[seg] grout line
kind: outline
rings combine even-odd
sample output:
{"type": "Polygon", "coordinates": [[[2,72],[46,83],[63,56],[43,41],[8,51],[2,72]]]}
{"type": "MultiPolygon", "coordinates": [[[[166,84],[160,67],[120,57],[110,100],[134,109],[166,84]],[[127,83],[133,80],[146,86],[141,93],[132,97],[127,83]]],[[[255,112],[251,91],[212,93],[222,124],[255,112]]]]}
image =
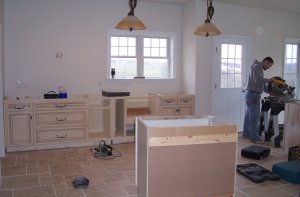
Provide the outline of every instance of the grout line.
{"type": "Polygon", "coordinates": [[[52,186],[52,187],[54,191],[55,196],[57,197],[57,194],[53,183],[52,186]]]}
{"type": "Polygon", "coordinates": [[[270,185],[271,187],[284,193],[289,195],[293,197],[294,196],[290,193],[288,193],[288,192],[275,187],[275,186],[270,185]]]}
{"type": "Polygon", "coordinates": [[[250,196],[242,191],[243,190],[237,189],[236,188],[236,192],[238,190],[239,192],[248,197],[250,197],[250,196]]]}

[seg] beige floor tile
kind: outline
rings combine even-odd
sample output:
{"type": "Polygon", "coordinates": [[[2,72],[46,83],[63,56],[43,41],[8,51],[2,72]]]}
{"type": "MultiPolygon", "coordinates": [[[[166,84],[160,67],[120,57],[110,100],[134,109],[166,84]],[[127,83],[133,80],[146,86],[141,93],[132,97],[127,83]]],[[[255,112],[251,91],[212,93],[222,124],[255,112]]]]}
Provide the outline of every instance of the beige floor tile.
{"type": "Polygon", "coordinates": [[[28,167],[33,167],[37,166],[37,161],[36,159],[32,159],[20,158],[19,160],[19,157],[16,161],[16,165],[24,165],[28,167]]]}
{"type": "Polygon", "coordinates": [[[60,189],[56,190],[56,196],[59,197],[84,197],[84,193],[83,193],[82,189],[78,188],[74,189],[76,188],[70,188],[66,189],[60,189]]]}
{"type": "Polygon", "coordinates": [[[239,190],[236,190],[235,195],[233,196],[238,197],[249,197],[249,196],[243,193],[239,190]]]}
{"type": "Polygon", "coordinates": [[[292,196],[288,194],[266,184],[260,184],[257,186],[241,189],[241,191],[249,196],[254,197],[264,197],[268,196],[273,197],[290,197],[292,196]]]}
{"type": "Polygon", "coordinates": [[[16,189],[14,191],[14,197],[56,197],[54,190],[52,186],[42,186],[40,187],[34,187],[30,188],[16,189]]]}
{"type": "Polygon", "coordinates": [[[123,172],[123,173],[129,181],[130,181],[135,184],[135,171],[130,171],[132,172],[123,172]]]}
{"type": "Polygon", "coordinates": [[[1,162],[1,166],[16,165],[16,159],[17,161],[16,157],[7,157],[7,156],[4,158],[0,158],[1,162]]]}
{"type": "Polygon", "coordinates": [[[117,173],[113,174],[108,174],[104,175],[104,181],[107,182],[115,182],[125,180],[127,180],[125,176],[121,173],[117,173]]]}
{"type": "Polygon", "coordinates": [[[287,184],[289,185],[284,185],[277,187],[276,188],[280,190],[288,193],[294,196],[300,197],[300,184],[287,184]]]}
{"type": "Polygon", "coordinates": [[[65,180],[63,176],[50,176],[48,177],[40,177],[40,185],[44,186],[47,185],[56,185],[65,184],[65,180]]]}
{"type": "Polygon", "coordinates": [[[63,189],[67,189],[71,187],[68,187],[66,183],[62,184],[54,185],[55,192],[57,190],[63,189]]]}
{"type": "Polygon", "coordinates": [[[39,182],[38,177],[37,175],[26,175],[22,176],[18,176],[6,177],[2,177],[2,184],[0,187],[0,189],[8,189],[19,188],[30,187],[39,186],[39,182]]]}
{"type": "Polygon", "coordinates": [[[50,173],[49,168],[49,166],[39,166],[35,167],[27,167],[27,174],[36,174],[40,173],[38,174],[45,173],[50,173]]]}
{"type": "Polygon", "coordinates": [[[128,194],[129,195],[137,195],[137,186],[135,185],[128,185],[126,186],[122,186],[128,194]]]}
{"type": "Polygon", "coordinates": [[[255,186],[256,184],[242,176],[243,175],[239,175],[237,172],[236,176],[236,180],[235,185],[236,189],[241,189],[255,186]]]}
{"type": "Polygon", "coordinates": [[[69,163],[69,160],[64,156],[50,156],[48,157],[43,157],[37,158],[38,164],[38,166],[52,165],[56,165],[67,164],[69,163]]]}
{"type": "Polygon", "coordinates": [[[55,151],[56,150],[38,150],[36,151],[28,151],[27,154],[27,159],[35,159],[39,158],[40,159],[50,157],[56,156],[55,151]]]}
{"type": "Polygon", "coordinates": [[[68,155],[67,159],[68,158],[70,163],[75,164],[82,164],[86,165],[90,164],[90,162],[86,156],[75,156],[69,157],[68,155]]]}
{"type": "Polygon", "coordinates": [[[26,166],[1,166],[1,170],[2,174],[0,175],[5,176],[11,176],[22,175],[26,175],[26,166]]]}
{"type": "Polygon", "coordinates": [[[89,185],[97,185],[105,183],[104,178],[104,176],[98,173],[97,172],[97,171],[93,172],[83,172],[85,173],[81,174],[89,179],[89,185]]]}
{"type": "Polygon", "coordinates": [[[79,175],[83,173],[83,170],[79,164],[65,164],[63,165],[59,165],[49,166],[50,170],[50,172],[51,176],[60,175],[65,175],[77,173],[79,175]]]}
{"type": "Polygon", "coordinates": [[[0,196],[3,197],[12,197],[13,196],[12,191],[13,190],[4,190],[0,191],[0,196]]]}
{"type": "Polygon", "coordinates": [[[84,193],[85,193],[86,197],[120,197],[127,196],[127,195],[126,191],[117,184],[113,183],[109,183],[107,184],[102,184],[97,186],[91,187],[90,187],[83,189],[84,193]]]}
{"type": "Polygon", "coordinates": [[[121,162],[117,163],[105,164],[107,169],[112,173],[122,172],[131,171],[135,171],[133,162],[121,162]]]}

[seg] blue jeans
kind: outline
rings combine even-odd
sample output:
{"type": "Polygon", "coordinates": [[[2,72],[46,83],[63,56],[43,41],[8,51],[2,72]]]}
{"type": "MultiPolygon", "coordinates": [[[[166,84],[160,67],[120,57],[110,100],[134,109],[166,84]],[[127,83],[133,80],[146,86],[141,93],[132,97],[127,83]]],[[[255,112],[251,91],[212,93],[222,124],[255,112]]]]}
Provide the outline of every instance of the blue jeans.
{"type": "Polygon", "coordinates": [[[259,130],[260,110],[260,103],[261,95],[258,93],[250,91],[247,91],[245,95],[246,105],[246,111],[244,120],[243,133],[244,136],[250,138],[251,141],[255,141],[259,140],[259,130]]]}

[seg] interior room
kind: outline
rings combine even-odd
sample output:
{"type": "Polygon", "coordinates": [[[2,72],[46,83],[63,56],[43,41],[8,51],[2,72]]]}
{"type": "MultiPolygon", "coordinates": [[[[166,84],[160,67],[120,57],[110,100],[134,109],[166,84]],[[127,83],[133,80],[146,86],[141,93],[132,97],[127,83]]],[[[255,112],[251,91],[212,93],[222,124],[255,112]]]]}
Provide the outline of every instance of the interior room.
{"type": "MultiPolygon", "coordinates": [[[[0,197],[38,196],[42,193],[49,197],[72,196],[108,196],[115,197],[136,196],[141,197],[152,196],[140,193],[151,190],[139,188],[144,182],[137,186],[139,179],[136,173],[143,160],[150,162],[149,158],[140,157],[139,131],[148,131],[146,126],[137,127],[137,117],[158,118],[163,121],[167,119],[198,119],[211,128],[215,125],[237,125],[230,139],[222,138],[228,135],[226,128],[222,134],[217,130],[214,136],[218,142],[231,142],[235,145],[234,156],[230,162],[234,163],[232,190],[222,193],[197,194],[197,196],[216,196],[257,197],[262,196],[295,197],[300,195],[300,185],[283,179],[256,183],[235,172],[236,164],[256,163],[271,171],[274,164],[288,161],[289,147],[300,146],[299,124],[300,120],[299,100],[300,96],[299,64],[300,52],[300,2],[296,0],[277,1],[269,0],[128,0],[0,0],[0,105],[0,197]],[[255,160],[241,156],[242,149],[255,144],[242,137],[244,118],[246,108],[245,95],[249,71],[255,60],[261,61],[266,57],[271,57],[274,61],[272,68],[264,71],[264,78],[280,77],[286,91],[292,89],[291,97],[281,102],[280,113],[271,116],[266,110],[264,122],[263,136],[267,133],[271,120],[273,125],[273,134],[268,141],[260,145],[270,148],[271,152],[269,156],[259,160],[255,160]],[[95,148],[102,149],[101,139],[117,152],[113,159],[96,158],[95,148]],[[137,25],[123,28],[119,23],[124,18],[134,16],[142,22],[141,28],[137,25]],[[74,188],[72,182],[76,176],[86,176],[89,180],[89,187],[74,188]],[[207,32],[197,35],[196,29],[207,22],[216,26],[220,32],[207,32]],[[281,135],[280,141],[275,142],[276,135],[281,135]]],[[[208,142],[201,137],[210,135],[204,129],[202,134],[195,132],[176,134],[174,145],[198,144],[192,139],[208,142]]],[[[164,140],[173,139],[171,130],[166,136],[155,132],[157,139],[164,140]]],[[[202,127],[202,123],[190,121],[191,127],[202,127]]],[[[261,99],[268,98],[272,93],[262,93],[261,99]]],[[[166,128],[162,122],[162,128],[166,128]]]]}

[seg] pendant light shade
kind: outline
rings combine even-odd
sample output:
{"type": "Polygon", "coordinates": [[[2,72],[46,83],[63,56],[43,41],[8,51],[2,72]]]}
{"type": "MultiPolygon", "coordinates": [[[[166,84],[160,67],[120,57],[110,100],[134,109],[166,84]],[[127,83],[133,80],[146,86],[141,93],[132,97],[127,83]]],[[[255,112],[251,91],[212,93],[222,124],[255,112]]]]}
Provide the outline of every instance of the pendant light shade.
{"type": "Polygon", "coordinates": [[[205,21],[205,23],[201,25],[195,30],[194,34],[197,35],[209,37],[207,36],[213,36],[220,35],[221,33],[219,29],[212,23],[209,21],[205,21]]]}
{"type": "Polygon", "coordinates": [[[137,0],[129,0],[129,5],[130,11],[127,16],[122,19],[116,26],[115,28],[117,29],[124,30],[130,30],[128,31],[137,30],[143,30],[147,28],[145,26],[138,17],[134,16],[134,10],[136,6],[137,2],[137,0]]]}
{"type": "Polygon", "coordinates": [[[208,3],[209,0],[207,0],[207,20],[206,18],[205,23],[199,26],[194,33],[196,35],[209,37],[207,36],[213,36],[220,35],[221,33],[219,29],[212,23],[211,24],[212,17],[214,13],[214,7],[212,5],[212,0],[210,0],[210,4],[209,6],[208,3]]]}

